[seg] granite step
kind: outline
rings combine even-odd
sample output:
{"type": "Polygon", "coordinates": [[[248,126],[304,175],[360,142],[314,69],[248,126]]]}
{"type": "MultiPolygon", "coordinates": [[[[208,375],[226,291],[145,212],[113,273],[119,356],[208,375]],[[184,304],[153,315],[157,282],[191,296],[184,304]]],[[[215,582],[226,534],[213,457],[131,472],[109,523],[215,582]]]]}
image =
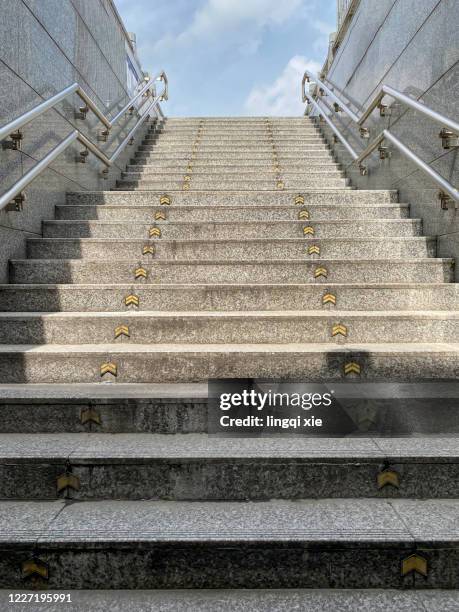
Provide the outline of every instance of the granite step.
{"type": "MultiPolygon", "coordinates": [[[[218,155],[222,152],[230,152],[238,155],[242,157],[250,157],[252,152],[263,153],[272,157],[273,149],[271,143],[258,143],[255,138],[252,144],[235,144],[230,147],[225,143],[201,143],[197,148],[197,153],[205,153],[218,155]]],[[[302,152],[324,151],[328,151],[329,146],[319,140],[315,140],[311,142],[291,142],[275,148],[277,153],[289,153],[294,154],[302,152]]],[[[159,152],[163,153],[172,152],[191,154],[194,146],[191,142],[188,144],[180,142],[167,144],[159,142],[154,144],[140,145],[137,150],[140,152],[159,152]]]]}
{"type": "MultiPolygon", "coordinates": [[[[188,185],[191,191],[213,190],[218,191],[248,190],[257,191],[274,191],[279,181],[274,177],[261,180],[228,177],[223,180],[216,177],[207,178],[194,177],[188,185]]],[[[296,178],[282,178],[282,188],[302,190],[313,189],[342,189],[349,185],[349,180],[344,178],[328,178],[320,175],[306,175],[296,178]]],[[[159,191],[184,189],[184,179],[165,179],[161,177],[152,177],[147,179],[135,180],[117,180],[116,188],[122,190],[133,189],[131,190],[141,189],[159,191]]]]}
{"type": "MultiPolygon", "coordinates": [[[[0,384],[1,433],[16,434],[32,433],[151,434],[205,434],[214,430],[209,427],[208,383],[165,383],[147,384],[118,382],[114,384],[88,383],[78,384],[0,384]],[[95,411],[94,419],[83,418],[87,409],[95,411]]],[[[334,383],[332,388],[348,411],[354,423],[354,430],[344,439],[308,436],[307,444],[314,444],[329,454],[341,445],[359,443],[373,438],[377,446],[382,438],[391,437],[392,446],[385,450],[384,462],[390,466],[387,457],[395,464],[408,460],[447,463],[445,457],[458,455],[459,422],[457,418],[457,382],[397,383],[366,383],[355,380],[334,383]],[[363,399],[363,417],[356,407],[355,397],[363,399]],[[371,419],[367,409],[371,398],[371,419]]],[[[291,435],[288,431],[286,436],[269,437],[294,445],[305,437],[291,435]]],[[[102,438],[98,449],[104,449],[104,440],[110,442],[110,437],[102,438]]],[[[397,472],[400,485],[407,486],[407,480],[400,481],[401,472],[397,472]]],[[[168,437],[167,444],[174,445],[174,437],[168,437]]],[[[232,443],[237,444],[241,438],[231,437],[232,443]]],[[[262,435],[251,440],[267,439],[262,435]]],[[[429,484],[423,480],[417,487],[429,484]]],[[[181,436],[185,441],[194,439],[181,436]]]]}
{"type": "MultiPolygon", "coordinates": [[[[210,159],[208,160],[195,158],[192,163],[194,172],[213,172],[211,171],[237,172],[246,171],[250,172],[267,171],[273,172],[272,160],[265,160],[261,159],[255,160],[233,160],[229,162],[221,159],[210,159]]],[[[151,172],[158,170],[182,171],[186,170],[189,162],[188,158],[177,160],[172,160],[159,158],[151,163],[131,163],[126,168],[128,172],[150,171],[151,172]]],[[[290,172],[297,172],[303,170],[307,171],[336,170],[340,170],[340,165],[331,160],[322,160],[310,160],[307,164],[292,160],[282,166],[290,172]]],[[[130,160],[135,162],[138,160],[130,160]]]]}
{"type": "MultiPolygon", "coordinates": [[[[306,610],[310,612],[350,612],[357,609],[363,612],[386,612],[390,610],[419,610],[425,612],[436,612],[440,610],[452,612],[459,608],[459,591],[451,590],[419,590],[403,591],[392,589],[334,589],[228,589],[132,590],[89,590],[68,591],[72,602],[72,612],[103,612],[107,610],[114,612],[125,612],[130,609],[139,612],[149,612],[153,610],[164,612],[208,612],[274,612],[292,612],[292,610],[306,610]]],[[[62,609],[62,604],[49,603],[46,609],[54,612],[62,609]]],[[[11,591],[0,591],[0,595],[6,603],[11,591]]]]}
{"type": "Polygon", "coordinates": [[[164,135],[148,136],[142,140],[141,146],[182,147],[194,147],[199,150],[203,147],[212,146],[227,147],[230,151],[234,148],[251,148],[257,144],[264,148],[277,150],[281,148],[303,146],[311,144],[316,145],[327,146],[327,143],[319,134],[277,135],[272,138],[265,134],[264,135],[256,134],[251,137],[243,134],[228,135],[224,134],[209,135],[205,134],[199,137],[192,135],[186,137],[169,135],[164,135]]]}
{"type": "Polygon", "coordinates": [[[370,343],[376,341],[381,344],[390,343],[447,343],[459,334],[459,310],[446,313],[423,311],[401,313],[393,312],[377,312],[355,313],[338,309],[332,312],[316,311],[276,311],[212,312],[152,312],[108,313],[0,313],[0,345],[30,345],[57,344],[86,345],[89,341],[96,345],[111,344],[127,344],[131,346],[153,344],[193,344],[197,345],[214,344],[298,344],[303,342],[341,346],[370,343]],[[125,331],[119,332],[122,325],[125,331]]]}
{"type": "Polygon", "coordinates": [[[302,437],[226,438],[197,434],[86,434],[22,434],[0,434],[0,498],[31,500],[140,500],[201,501],[247,501],[335,499],[452,499],[459,496],[459,437],[409,438],[405,440],[388,438],[365,438],[343,439],[302,437]],[[399,486],[388,485],[378,489],[378,475],[388,467],[398,475],[399,486]],[[57,490],[57,479],[68,471],[78,480],[78,489],[57,490]]]}
{"type": "Polygon", "coordinates": [[[422,221],[417,219],[374,219],[354,221],[350,219],[319,221],[314,220],[278,221],[230,221],[212,222],[162,221],[146,223],[90,220],[49,220],[42,223],[43,238],[63,237],[124,238],[148,238],[151,227],[155,225],[160,229],[160,238],[172,240],[257,239],[303,238],[306,246],[307,242],[319,238],[403,237],[421,236],[422,232],[422,221]]]}
{"type": "Polygon", "coordinates": [[[34,556],[38,562],[46,561],[49,580],[37,579],[34,586],[51,590],[114,588],[120,589],[229,588],[375,588],[390,589],[431,588],[458,589],[459,579],[456,570],[459,545],[459,502],[455,500],[374,499],[324,499],[319,500],[248,502],[90,501],[3,501],[0,505],[0,556],[3,568],[0,585],[5,588],[23,591],[24,579],[17,567],[34,556]],[[426,577],[412,572],[402,575],[402,562],[414,553],[426,561],[426,577]]]}
{"type": "Polygon", "coordinates": [[[158,194],[147,191],[115,191],[94,191],[68,192],[66,196],[66,204],[117,205],[158,205],[162,195],[168,195],[172,204],[177,205],[210,206],[216,207],[222,205],[227,206],[234,205],[247,206],[288,205],[295,205],[296,198],[299,194],[304,200],[304,206],[324,204],[342,206],[362,204],[366,205],[389,204],[397,202],[397,191],[385,190],[346,190],[341,191],[331,190],[314,190],[306,192],[298,191],[276,190],[259,194],[250,191],[223,193],[204,191],[192,194],[181,191],[165,192],[158,194]]]}
{"type": "Polygon", "coordinates": [[[325,287],[322,283],[286,284],[235,284],[219,285],[215,283],[205,285],[175,284],[166,285],[135,283],[103,284],[99,280],[96,284],[65,285],[51,284],[15,284],[0,285],[0,310],[7,312],[131,312],[131,308],[125,304],[125,298],[131,294],[138,296],[139,303],[136,308],[140,311],[253,311],[258,309],[267,311],[286,310],[306,310],[323,308],[325,312],[333,312],[335,308],[357,312],[396,310],[401,312],[421,310],[442,311],[459,310],[459,285],[452,283],[429,284],[425,283],[408,283],[390,284],[378,283],[368,284],[350,283],[346,284],[328,283],[325,287]],[[323,304],[324,293],[332,293],[336,299],[336,306],[331,303],[323,304]]]}
{"type": "MultiPolygon", "coordinates": [[[[253,160],[261,160],[265,163],[271,164],[273,160],[273,156],[272,151],[261,151],[254,149],[249,154],[241,155],[239,151],[227,150],[218,152],[204,151],[198,150],[193,158],[194,162],[202,160],[207,162],[211,162],[215,160],[223,161],[228,164],[233,163],[235,159],[239,163],[252,163],[253,160]]],[[[294,164],[302,161],[305,163],[334,159],[331,151],[324,148],[305,151],[277,151],[277,157],[281,164],[288,162],[294,164]]],[[[160,152],[155,148],[149,151],[135,151],[133,159],[142,161],[171,160],[183,159],[189,162],[192,158],[192,150],[180,151],[168,151],[160,152]]]]}
{"type": "Polygon", "coordinates": [[[167,142],[180,143],[180,142],[193,144],[197,142],[198,146],[206,142],[216,143],[227,142],[230,147],[233,144],[251,144],[255,142],[262,142],[270,145],[274,144],[283,143],[287,141],[298,142],[325,142],[324,138],[318,131],[268,132],[267,130],[248,133],[242,130],[231,132],[220,130],[210,132],[206,129],[201,132],[196,131],[187,133],[163,132],[147,133],[142,142],[144,145],[148,142],[167,142]]]}
{"type": "Polygon", "coordinates": [[[169,222],[179,221],[188,222],[217,221],[298,221],[299,217],[316,221],[329,220],[352,219],[358,218],[363,220],[378,219],[404,219],[409,217],[409,206],[404,204],[382,204],[346,206],[323,204],[319,205],[313,204],[309,206],[282,205],[250,206],[183,206],[171,205],[164,207],[153,202],[149,205],[125,205],[111,206],[110,204],[98,205],[83,204],[79,205],[59,205],[55,207],[55,220],[92,220],[115,221],[126,220],[147,223],[153,220],[157,212],[161,211],[169,222]]]}
{"type": "Polygon", "coordinates": [[[318,239],[308,246],[303,239],[295,239],[219,240],[189,240],[183,241],[127,239],[61,238],[27,239],[27,257],[34,259],[90,259],[121,258],[126,259],[137,257],[149,261],[152,256],[157,260],[189,259],[210,261],[215,260],[299,259],[315,260],[321,257],[328,259],[365,259],[432,257],[436,257],[436,238],[422,237],[410,237],[406,238],[338,238],[318,239]],[[153,251],[144,252],[145,247],[152,247],[153,251]]]}
{"type": "MultiPolygon", "coordinates": [[[[227,124],[213,125],[209,123],[203,126],[197,125],[178,125],[174,126],[165,124],[165,125],[152,126],[146,133],[148,134],[167,133],[175,134],[204,133],[224,134],[229,133],[242,133],[247,134],[258,133],[262,134],[267,132],[268,128],[265,123],[255,124],[251,123],[239,124],[227,124]]],[[[282,124],[272,124],[269,130],[273,133],[291,133],[293,134],[307,132],[318,134],[322,133],[314,124],[307,122],[291,124],[286,123],[282,124]]]]}
{"type": "Polygon", "coordinates": [[[230,179],[256,180],[275,181],[280,174],[284,180],[300,180],[311,177],[336,178],[341,178],[345,176],[343,172],[332,166],[326,169],[317,170],[313,168],[303,168],[293,169],[286,167],[282,168],[280,173],[273,167],[267,166],[261,169],[244,168],[240,169],[220,169],[199,168],[193,167],[191,172],[187,168],[165,169],[152,169],[148,167],[141,169],[125,171],[121,173],[121,178],[127,180],[154,180],[155,178],[167,181],[172,180],[183,181],[185,175],[191,176],[191,181],[200,180],[205,180],[224,181],[230,179]]]}
{"type": "Polygon", "coordinates": [[[219,344],[162,344],[154,345],[119,343],[102,345],[0,345],[0,380],[5,384],[36,383],[60,384],[67,383],[179,383],[202,382],[214,378],[280,378],[284,380],[307,379],[309,383],[358,379],[360,381],[385,382],[418,382],[422,381],[457,380],[459,372],[459,344],[438,344],[418,343],[400,344],[347,344],[341,347],[334,342],[327,344],[219,344]],[[350,363],[359,366],[360,374],[350,373],[346,368],[350,363]],[[101,366],[111,364],[112,373],[101,375],[101,366]]]}
{"type": "Polygon", "coordinates": [[[24,284],[67,284],[130,283],[137,287],[146,282],[158,285],[179,284],[278,284],[309,284],[315,282],[323,287],[331,283],[445,283],[453,281],[453,260],[428,258],[406,259],[366,259],[349,261],[345,259],[289,260],[256,260],[209,261],[199,260],[167,260],[147,261],[139,256],[128,259],[66,260],[59,259],[11,260],[10,265],[10,282],[24,284]]]}

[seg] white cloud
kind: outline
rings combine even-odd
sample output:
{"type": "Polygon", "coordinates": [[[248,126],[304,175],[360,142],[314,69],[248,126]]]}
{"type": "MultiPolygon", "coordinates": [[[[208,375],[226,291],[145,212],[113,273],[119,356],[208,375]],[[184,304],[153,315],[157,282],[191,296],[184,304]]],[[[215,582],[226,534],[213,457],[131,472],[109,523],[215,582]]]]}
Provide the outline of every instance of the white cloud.
{"type": "Polygon", "coordinates": [[[294,56],[290,60],[279,77],[270,85],[255,86],[250,93],[245,102],[245,109],[251,115],[272,116],[301,116],[304,112],[305,106],[301,100],[301,83],[305,69],[317,74],[322,66],[317,62],[310,60],[303,56],[294,56]]]}
{"type": "Polygon", "coordinates": [[[313,27],[321,34],[313,43],[313,47],[314,51],[317,55],[325,57],[328,53],[330,34],[336,31],[336,25],[332,25],[323,21],[317,19],[312,22],[313,27]]]}
{"type": "Polygon", "coordinates": [[[190,25],[183,31],[175,37],[167,36],[158,42],[156,46],[173,45],[188,45],[197,40],[202,41],[217,41],[224,44],[240,43],[240,47],[245,55],[257,50],[261,41],[260,36],[263,30],[268,27],[281,25],[297,13],[309,0],[258,0],[206,0],[204,4],[194,13],[190,25]]]}

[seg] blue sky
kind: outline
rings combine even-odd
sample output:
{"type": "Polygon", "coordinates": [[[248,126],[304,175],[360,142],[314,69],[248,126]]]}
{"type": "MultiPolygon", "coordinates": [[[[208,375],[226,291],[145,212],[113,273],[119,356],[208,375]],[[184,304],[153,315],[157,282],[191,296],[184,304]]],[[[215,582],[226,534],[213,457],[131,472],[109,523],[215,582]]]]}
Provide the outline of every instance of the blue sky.
{"type": "Polygon", "coordinates": [[[170,100],[164,107],[166,114],[172,116],[232,115],[301,115],[304,109],[300,101],[300,84],[305,67],[317,72],[322,65],[326,56],[329,34],[336,29],[336,0],[114,0],[127,29],[137,35],[138,54],[143,67],[153,75],[165,68],[170,82],[170,100]]]}

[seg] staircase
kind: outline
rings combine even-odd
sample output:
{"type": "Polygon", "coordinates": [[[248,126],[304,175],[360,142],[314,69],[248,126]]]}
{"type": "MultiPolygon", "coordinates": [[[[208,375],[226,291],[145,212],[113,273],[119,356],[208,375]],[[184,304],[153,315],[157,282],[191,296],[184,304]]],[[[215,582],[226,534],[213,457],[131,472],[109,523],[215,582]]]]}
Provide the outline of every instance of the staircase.
{"type": "MultiPolygon", "coordinates": [[[[350,608],[388,609],[388,602],[434,610],[456,604],[459,585],[459,422],[451,417],[454,401],[441,400],[435,420],[430,411],[414,438],[314,438],[224,439],[207,436],[207,379],[260,377],[328,381],[422,383],[427,394],[430,382],[457,380],[459,316],[457,285],[453,283],[454,261],[436,257],[436,240],[423,235],[421,220],[409,218],[409,205],[398,203],[395,191],[358,191],[351,188],[315,125],[307,118],[167,119],[151,127],[114,191],[69,193],[66,203],[56,207],[55,219],[43,222],[43,237],[28,239],[28,259],[11,261],[11,284],[0,286],[0,473],[0,537],[1,587],[11,589],[233,589],[225,593],[189,593],[193,610],[222,609],[336,609],[345,601],[350,608]],[[400,476],[400,486],[377,487],[378,474],[390,468],[400,476]],[[238,589],[265,589],[256,595],[238,589]],[[416,589],[402,594],[390,589],[416,589]]],[[[152,593],[159,606],[179,605],[180,593],[152,593]]]]}

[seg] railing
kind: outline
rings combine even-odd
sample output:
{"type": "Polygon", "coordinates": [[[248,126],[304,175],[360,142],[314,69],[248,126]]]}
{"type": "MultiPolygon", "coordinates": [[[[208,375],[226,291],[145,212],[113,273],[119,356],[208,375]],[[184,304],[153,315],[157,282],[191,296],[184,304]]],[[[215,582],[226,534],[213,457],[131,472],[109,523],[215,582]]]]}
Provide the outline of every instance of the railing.
{"type": "Polygon", "coordinates": [[[70,95],[77,94],[83,101],[85,106],[80,108],[75,118],[85,119],[90,109],[106,129],[100,133],[99,140],[106,141],[112,127],[128,112],[132,114],[136,109],[135,104],[141,96],[145,98],[139,108],[143,108],[146,101],[152,95],[153,100],[146,110],[139,114],[139,118],[136,124],[115,150],[109,157],[83,134],[77,129],[72,132],[6,192],[0,198],[0,209],[21,210],[25,197],[23,191],[32,181],[75,141],[79,141],[84,147],[75,161],[84,163],[89,152],[95,155],[106,167],[102,174],[105,179],[108,174],[108,168],[113,165],[128,143],[132,143],[132,139],[137,131],[154,109],[163,117],[159,104],[162,100],[168,100],[168,80],[166,75],[163,71],[154,79],[145,84],[112,119],[107,118],[97,106],[77,83],[71,85],[49,99],[0,128],[0,138],[4,148],[19,149],[18,144],[22,138],[21,128],[55,106],[70,95]],[[164,81],[164,91],[156,96],[155,81],[164,81]],[[10,141],[4,141],[8,136],[12,137],[10,141]]]}
{"type": "Polygon", "coordinates": [[[337,6],[338,18],[338,28],[340,28],[344,21],[351,5],[353,1],[354,0],[338,0],[337,6]]]}
{"type": "MultiPolygon", "coordinates": [[[[386,85],[383,86],[370,103],[365,112],[358,116],[324,83],[308,71],[303,75],[302,88],[302,96],[303,102],[308,102],[328,124],[337,138],[341,141],[353,159],[350,165],[357,164],[362,175],[367,175],[367,168],[363,163],[377,148],[383,160],[387,155],[387,149],[381,145],[384,141],[388,141],[398,149],[403,155],[414,163],[418,168],[432,179],[440,188],[439,198],[443,208],[447,207],[448,201],[453,200],[457,204],[459,200],[459,190],[420,158],[387,129],[381,132],[378,137],[358,156],[339,130],[328,117],[327,113],[314,97],[305,91],[305,85],[312,82],[316,84],[316,97],[323,97],[328,96],[333,100],[334,112],[343,112],[358,126],[361,137],[370,138],[370,130],[363,126],[375,109],[379,108],[382,117],[389,113],[388,106],[382,103],[385,96],[389,96],[407,107],[419,112],[442,126],[440,134],[442,141],[443,147],[447,149],[457,145],[459,141],[459,123],[441,114],[422,103],[386,85]]],[[[327,108],[332,113],[331,109],[327,104],[327,108]]]]}

